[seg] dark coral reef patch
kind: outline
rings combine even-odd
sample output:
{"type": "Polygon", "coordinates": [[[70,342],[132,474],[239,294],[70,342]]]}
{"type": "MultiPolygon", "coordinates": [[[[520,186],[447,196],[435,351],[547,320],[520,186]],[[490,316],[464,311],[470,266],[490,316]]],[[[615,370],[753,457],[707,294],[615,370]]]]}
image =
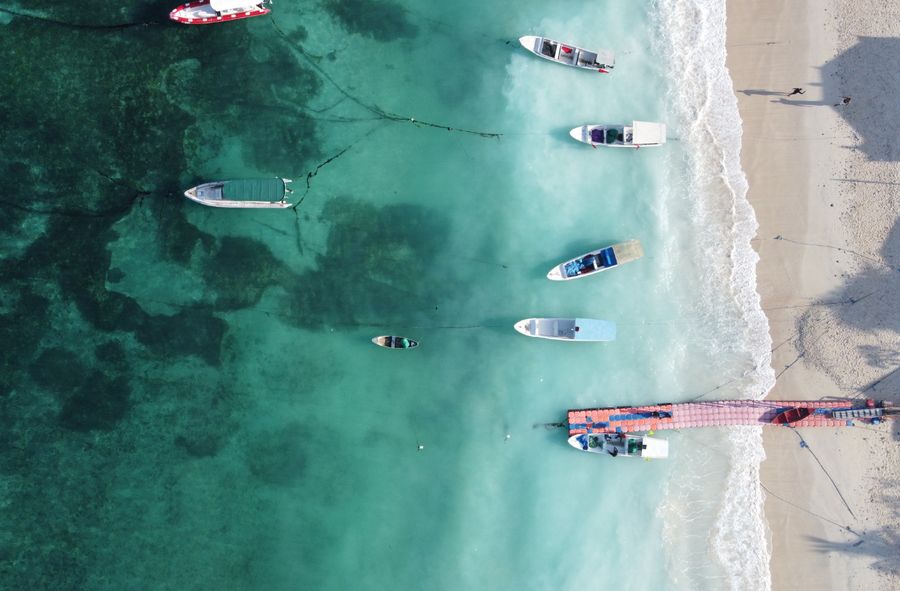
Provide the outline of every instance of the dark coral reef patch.
{"type": "Polygon", "coordinates": [[[73,392],[83,384],[88,374],[88,369],[74,352],[58,347],[52,347],[43,351],[29,367],[29,372],[33,380],[39,385],[59,393],[66,393],[73,392]]]}
{"type": "Polygon", "coordinates": [[[267,246],[258,241],[239,237],[223,237],[215,254],[207,259],[203,266],[202,275],[208,286],[212,288],[217,298],[215,304],[217,309],[235,309],[249,307],[258,302],[264,290],[271,285],[283,285],[290,273],[279,260],[275,258],[267,246]]]}
{"type": "Polygon", "coordinates": [[[130,387],[125,377],[109,378],[101,372],[94,372],[73,394],[65,400],[59,415],[59,422],[64,427],[76,431],[111,430],[124,418],[130,407],[130,387]]]}
{"type": "Polygon", "coordinates": [[[434,274],[448,231],[446,221],[439,213],[417,205],[393,205],[380,208],[366,202],[346,198],[331,200],[323,210],[319,221],[332,224],[325,252],[317,256],[317,269],[295,277],[287,288],[291,295],[287,303],[289,321],[305,328],[320,328],[326,325],[344,325],[389,318],[399,310],[431,309],[440,291],[434,274]]]}
{"type": "Polygon", "coordinates": [[[417,27],[410,22],[403,7],[395,3],[383,0],[327,0],[324,4],[325,10],[341,23],[348,32],[369,37],[382,42],[392,41],[398,39],[415,37],[418,31],[417,27]]]}
{"type": "Polygon", "coordinates": [[[21,385],[26,365],[34,354],[47,328],[47,322],[50,303],[47,298],[35,294],[26,287],[21,292],[15,303],[8,312],[0,315],[0,388],[0,397],[8,395],[16,386],[21,385]]]}

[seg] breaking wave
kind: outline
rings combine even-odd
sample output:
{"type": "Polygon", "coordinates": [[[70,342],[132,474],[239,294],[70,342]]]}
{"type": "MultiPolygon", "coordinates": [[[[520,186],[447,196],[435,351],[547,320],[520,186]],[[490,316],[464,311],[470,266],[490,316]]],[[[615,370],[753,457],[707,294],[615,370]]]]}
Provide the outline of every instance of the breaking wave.
{"type": "MultiPolygon", "coordinates": [[[[769,329],[756,287],[756,265],[759,257],[750,245],[759,225],[747,197],[748,184],[740,163],[742,127],[730,76],[726,66],[726,23],[725,0],[657,0],[655,4],[656,54],[664,57],[670,77],[668,91],[669,119],[679,136],[682,162],[678,162],[684,188],[683,208],[691,218],[691,227],[701,229],[693,240],[706,268],[699,288],[705,297],[697,305],[710,307],[709,322],[700,338],[710,354],[734,355],[744,359],[742,375],[734,377],[729,397],[762,398],[774,384],[769,329]]],[[[758,470],[764,456],[760,427],[733,428],[715,450],[722,474],[727,473],[722,489],[713,501],[707,478],[687,478],[671,483],[665,510],[673,513],[672,523],[665,527],[670,548],[691,528],[698,529],[695,517],[702,511],[693,495],[719,506],[702,508],[717,516],[704,530],[704,548],[689,553],[674,551],[668,562],[674,578],[686,588],[701,588],[715,581],[717,586],[726,585],[732,589],[771,589],[768,564],[770,557],[758,470]],[[710,555],[715,558],[715,567],[708,565],[710,555]]],[[[705,472],[702,461],[690,461],[688,468],[705,472]]]]}

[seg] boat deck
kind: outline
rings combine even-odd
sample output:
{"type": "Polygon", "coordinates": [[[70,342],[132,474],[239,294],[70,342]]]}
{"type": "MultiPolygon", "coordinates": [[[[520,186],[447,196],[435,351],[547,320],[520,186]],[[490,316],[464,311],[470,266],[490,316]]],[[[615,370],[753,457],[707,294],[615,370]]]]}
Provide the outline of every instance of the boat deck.
{"type": "Polygon", "coordinates": [[[741,400],[696,402],[629,407],[618,407],[568,410],[568,422],[569,436],[584,433],[629,433],[675,429],[739,425],[771,425],[774,418],[782,412],[791,408],[809,408],[814,411],[807,417],[790,425],[794,427],[836,427],[847,426],[850,422],[841,411],[865,409],[867,400],[810,401],[741,400]]]}

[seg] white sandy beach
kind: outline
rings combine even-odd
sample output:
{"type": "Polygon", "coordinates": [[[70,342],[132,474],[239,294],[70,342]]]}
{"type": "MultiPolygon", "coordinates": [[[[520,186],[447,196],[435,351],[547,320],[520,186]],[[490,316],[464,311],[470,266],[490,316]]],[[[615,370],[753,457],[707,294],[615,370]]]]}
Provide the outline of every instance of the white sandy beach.
{"type": "MultiPolygon", "coordinates": [[[[845,397],[885,399],[900,403],[900,151],[900,78],[895,71],[900,59],[900,3],[875,0],[766,0],[728,3],[728,62],[743,122],[742,164],[750,182],[749,196],[761,225],[754,245],[761,257],[757,270],[759,291],[769,319],[777,384],[768,396],[774,399],[845,397]],[[806,89],[803,95],[785,96],[794,86],[806,89]],[[844,95],[852,97],[850,104],[834,107],[844,95]]],[[[900,589],[900,492],[900,424],[857,424],[852,428],[815,431],[765,430],[766,460],[761,467],[772,552],[773,589],[900,589]],[[809,444],[801,448],[799,435],[809,444]]]]}

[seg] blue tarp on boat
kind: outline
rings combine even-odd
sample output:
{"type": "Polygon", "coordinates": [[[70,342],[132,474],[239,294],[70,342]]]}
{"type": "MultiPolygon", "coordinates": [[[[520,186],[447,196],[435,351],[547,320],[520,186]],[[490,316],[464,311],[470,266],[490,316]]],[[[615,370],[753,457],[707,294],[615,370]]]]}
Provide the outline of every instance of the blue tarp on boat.
{"type": "Polygon", "coordinates": [[[617,265],[617,260],[614,252],[613,247],[609,247],[604,249],[599,253],[602,263],[602,267],[611,267],[617,265]]]}

